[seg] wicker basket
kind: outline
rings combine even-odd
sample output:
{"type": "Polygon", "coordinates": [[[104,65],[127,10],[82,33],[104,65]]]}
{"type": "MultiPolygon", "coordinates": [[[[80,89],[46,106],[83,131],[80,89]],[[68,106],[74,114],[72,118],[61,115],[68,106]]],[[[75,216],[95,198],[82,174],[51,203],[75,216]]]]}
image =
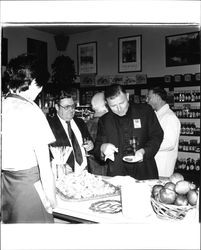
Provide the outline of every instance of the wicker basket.
{"type": "Polygon", "coordinates": [[[186,206],[181,206],[166,204],[160,202],[155,200],[155,199],[151,197],[151,204],[154,211],[157,215],[159,217],[163,219],[167,219],[182,220],[185,216],[186,214],[189,210],[194,208],[195,206],[188,205],[186,206]]]}

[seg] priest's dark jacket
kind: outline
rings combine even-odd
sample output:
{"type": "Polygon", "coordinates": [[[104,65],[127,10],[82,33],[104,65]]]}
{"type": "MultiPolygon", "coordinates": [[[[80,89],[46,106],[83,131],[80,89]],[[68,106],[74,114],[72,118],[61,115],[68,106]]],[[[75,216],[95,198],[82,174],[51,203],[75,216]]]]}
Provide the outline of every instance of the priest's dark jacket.
{"type": "Polygon", "coordinates": [[[153,110],[151,106],[147,104],[130,104],[127,112],[125,116],[121,117],[113,113],[111,110],[99,119],[98,126],[97,135],[95,143],[94,153],[97,158],[102,158],[100,151],[100,148],[103,143],[110,143],[114,145],[118,148],[118,153],[115,153],[115,161],[107,160],[109,165],[107,174],[110,176],[125,175],[129,175],[135,178],[140,180],[147,179],[156,179],[159,177],[156,163],[154,157],[158,150],[163,139],[163,131],[153,110]],[[145,152],[142,162],[132,163],[128,163],[123,161],[125,141],[126,137],[129,138],[129,137],[136,136],[139,142],[138,149],[144,148],[145,152]]]}

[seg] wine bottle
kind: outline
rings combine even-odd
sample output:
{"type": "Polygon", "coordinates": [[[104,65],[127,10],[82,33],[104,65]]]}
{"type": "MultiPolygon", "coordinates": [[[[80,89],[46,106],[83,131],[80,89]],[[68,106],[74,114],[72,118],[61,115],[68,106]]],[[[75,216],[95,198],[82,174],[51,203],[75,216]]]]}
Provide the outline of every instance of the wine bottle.
{"type": "Polygon", "coordinates": [[[193,171],[195,170],[195,160],[193,159],[191,159],[190,164],[190,170],[193,171]]]}
{"type": "Polygon", "coordinates": [[[198,171],[200,171],[200,159],[196,160],[195,170],[198,171]]]}

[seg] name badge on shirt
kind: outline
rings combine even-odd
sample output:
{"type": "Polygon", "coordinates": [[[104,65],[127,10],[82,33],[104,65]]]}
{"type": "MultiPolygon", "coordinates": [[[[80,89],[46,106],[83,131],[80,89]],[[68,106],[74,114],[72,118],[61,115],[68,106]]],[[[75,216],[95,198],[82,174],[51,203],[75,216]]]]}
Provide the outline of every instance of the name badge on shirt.
{"type": "Polygon", "coordinates": [[[141,128],[141,120],[139,119],[133,119],[134,128],[141,128]]]}

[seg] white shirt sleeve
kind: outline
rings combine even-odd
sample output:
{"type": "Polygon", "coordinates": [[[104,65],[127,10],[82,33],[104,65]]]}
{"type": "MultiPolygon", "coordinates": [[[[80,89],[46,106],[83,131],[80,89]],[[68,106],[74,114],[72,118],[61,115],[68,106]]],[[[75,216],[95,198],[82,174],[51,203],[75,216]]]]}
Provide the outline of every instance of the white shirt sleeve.
{"type": "Polygon", "coordinates": [[[173,115],[169,114],[167,115],[166,115],[160,120],[160,124],[164,132],[164,137],[162,143],[161,143],[159,151],[167,151],[172,150],[177,146],[180,133],[180,123],[177,117],[173,115]]]}

